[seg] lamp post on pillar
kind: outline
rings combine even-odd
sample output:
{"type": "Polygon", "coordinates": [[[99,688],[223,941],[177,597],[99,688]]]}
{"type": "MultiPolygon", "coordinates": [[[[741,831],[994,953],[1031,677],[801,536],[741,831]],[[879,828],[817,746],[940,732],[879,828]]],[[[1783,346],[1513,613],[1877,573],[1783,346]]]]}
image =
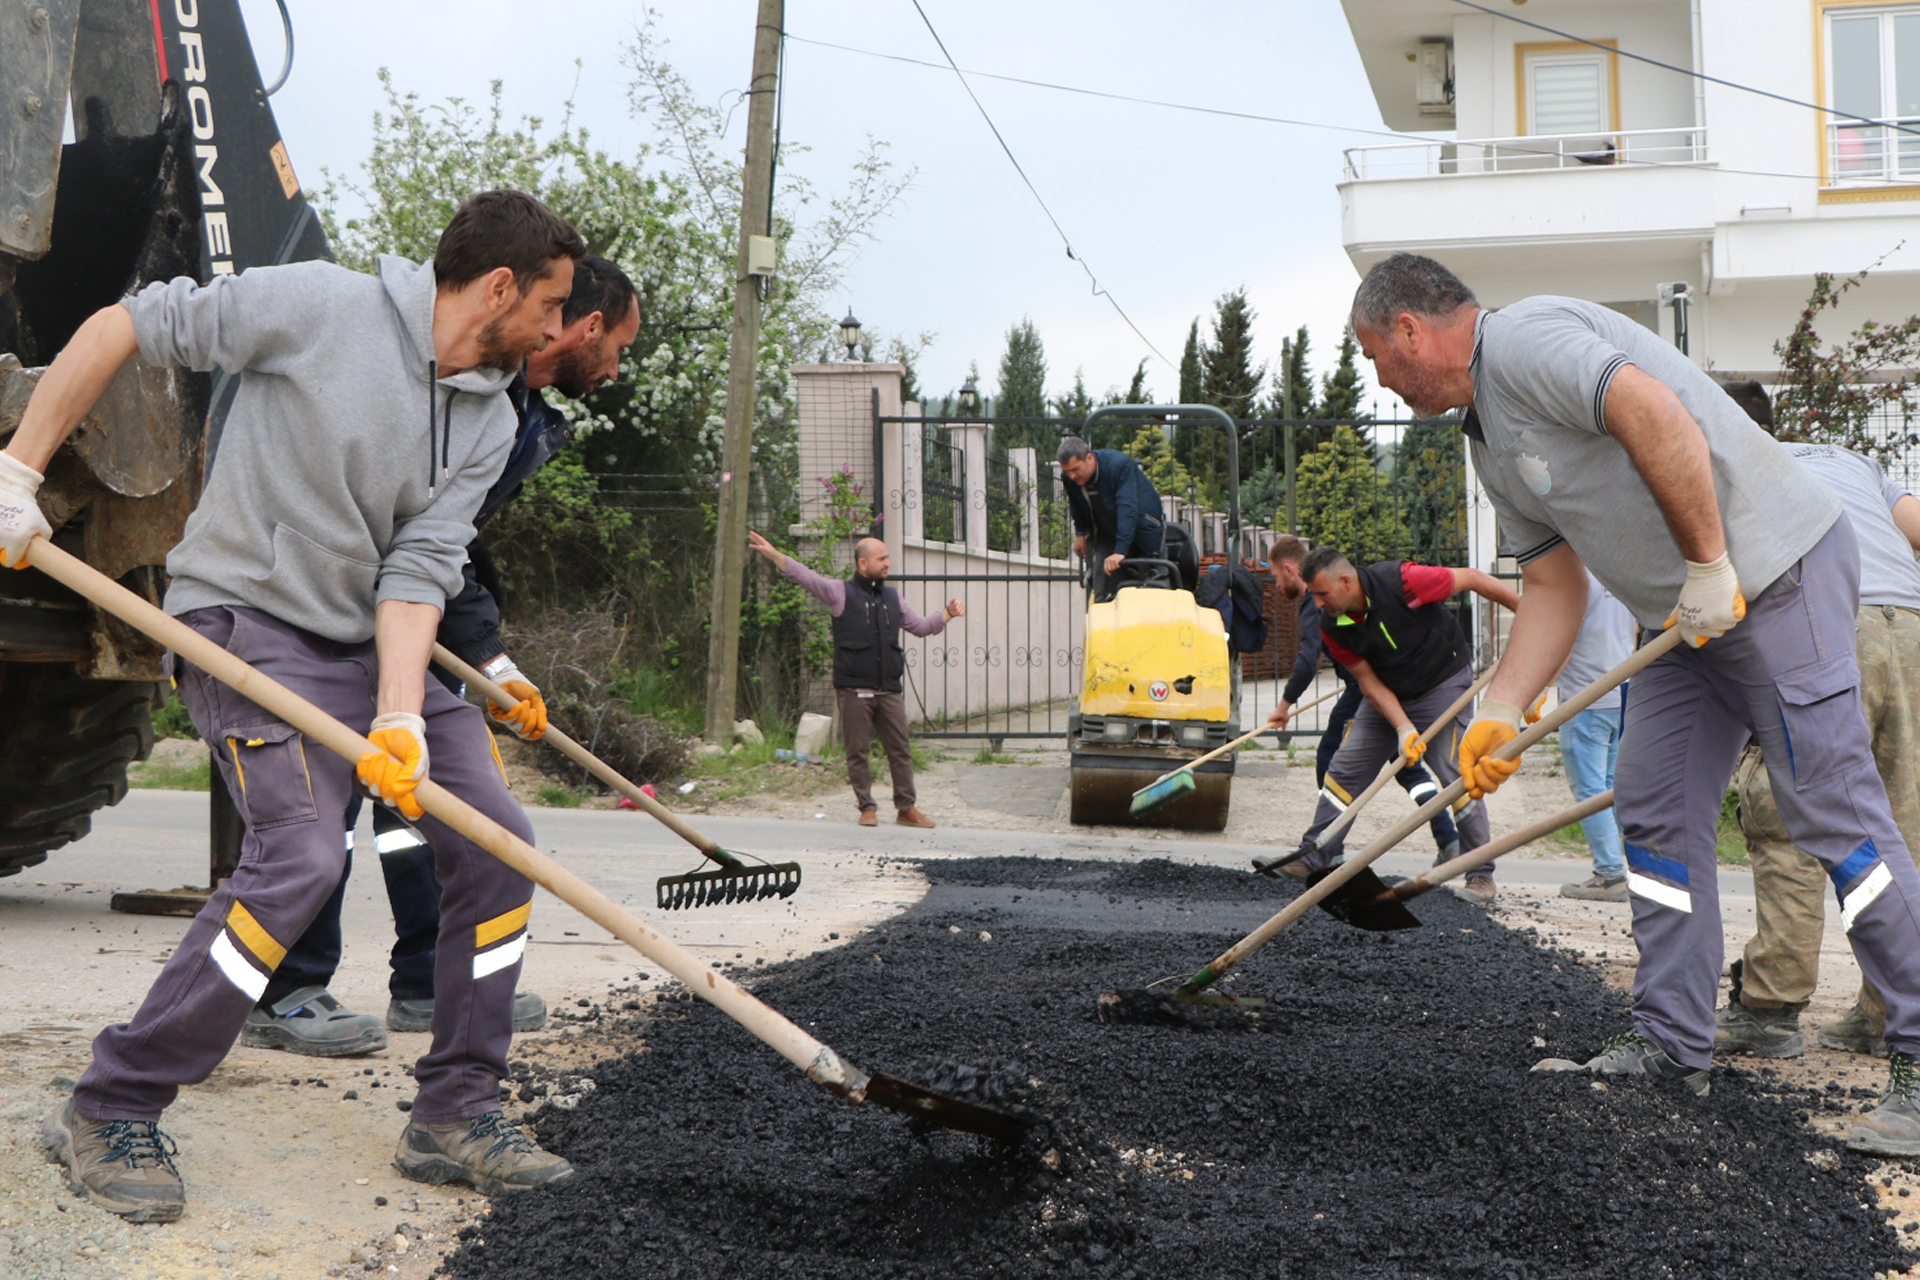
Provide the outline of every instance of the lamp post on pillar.
{"type": "Polygon", "coordinates": [[[840,340],[846,348],[848,362],[853,363],[858,361],[857,350],[863,336],[861,323],[853,314],[850,307],[847,316],[839,322],[840,340]]]}

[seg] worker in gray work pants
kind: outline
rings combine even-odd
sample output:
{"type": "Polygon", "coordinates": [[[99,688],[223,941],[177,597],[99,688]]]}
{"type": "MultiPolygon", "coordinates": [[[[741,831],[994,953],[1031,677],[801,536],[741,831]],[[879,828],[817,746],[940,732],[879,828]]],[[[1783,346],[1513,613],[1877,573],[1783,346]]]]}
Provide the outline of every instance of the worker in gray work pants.
{"type": "Polygon", "coordinates": [[[1584,1062],[1548,1058],[1538,1068],[1682,1079],[1696,1094],[1708,1092],[1717,983],[1724,956],[1715,852],[1718,814],[1737,756],[1751,735],[1761,743],[1783,819],[1795,842],[1827,867],[1860,968],[1886,996],[1891,1079],[1882,1105],[1852,1123],[1849,1146],[1886,1155],[1920,1155],[1920,883],[1876,770],[1858,688],[1853,623],[1858,597],[1858,547],[1837,499],[1803,470],[1702,371],[1652,332],[1601,306],[1568,298],[1529,297],[1491,314],[1445,266],[1421,255],[1393,254],[1370,269],[1353,302],[1356,335],[1382,381],[1424,416],[1467,407],[1462,429],[1525,583],[1505,659],[1461,745],[1461,771],[1474,795],[1487,795],[1520,766],[1493,756],[1520,734],[1523,708],[1565,662],[1584,612],[1587,569],[1647,628],[1676,627],[1683,641],[1633,678],[1615,786],[1640,956],[1631,1029],[1584,1062]]]}

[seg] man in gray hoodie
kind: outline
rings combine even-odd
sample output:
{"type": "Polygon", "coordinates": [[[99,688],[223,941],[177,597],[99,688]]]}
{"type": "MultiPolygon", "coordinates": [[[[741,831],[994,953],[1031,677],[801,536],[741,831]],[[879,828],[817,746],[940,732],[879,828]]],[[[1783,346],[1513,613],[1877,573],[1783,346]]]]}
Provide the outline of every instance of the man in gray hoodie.
{"type": "MultiPolygon", "coordinates": [[[[506,1122],[498,1106],[533,884],[423,811],[412,793],[432,762],[434,779],[525,840],[533,831],[509,792],[481,712],[426,676],[444,601],[458,591],[480,501],[505,464],[517,419],[503,391],[526,357],[554,337],[583,242],[565,222],[527,194],[498,190],[471,198],[444,229],[431,267],[383,256],[376,278],[319,261],[155,284],[90,318],[47,371],[0,463],[0,565],[26,564],[32,536],[50,531],[33,494],[49,463],[126,359],[238,374],[239,387],[203,497],[170,557],[166,611],[384,748],[360,757],[359,781],[415,821],[434,847],[442,896],[432,1048],[416,1065],[417,1096],[394,1162],[403,1174],[429,1182],[466,1181],[487,1194],[544,1185],[572,1172],[506,1122]]],[[[77,1192],[134,1221],[172,1221],[185,1206],[173,1145],[156,1124],[183,1084],[201,1082],[224,1057],[275,967],[327,899],[345,861],[339,823],[357,772],[262,708],[176,657],[172,667],[184,700],[249,822],[240,865],[193,922],[133,1019],[96,1037],[93,1063],[41,1134],[77,1192]]]]}

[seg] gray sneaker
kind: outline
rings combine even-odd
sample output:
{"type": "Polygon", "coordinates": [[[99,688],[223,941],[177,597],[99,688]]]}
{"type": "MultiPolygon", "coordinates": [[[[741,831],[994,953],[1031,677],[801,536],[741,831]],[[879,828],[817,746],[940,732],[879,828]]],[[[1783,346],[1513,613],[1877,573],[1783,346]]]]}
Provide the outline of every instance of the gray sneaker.
{"type": "Polygon", "coordinates": [[[1916,1071],[1916,1058],[1900,1052],[1889,1053],[1889,1084],[1887,1094],[1878,1108],[1855,1122],[1845,1141],[1849,1149],[1885,1156],[1920,1156],[1920,1103],[1916,1103],[1916,1093],[1920,1093],[1920,1071],[1916,1071]]]}
{"type": "Polygon", "coordinates": [[[1496,899],[1498,891],[1493,878],[1489,875],[1470,875],[1460,884],[1452,887],[1455,895],[1483,907],[1490,907],[1496,899]]]}
{"type": "Polygon", "coordinates": [[[1462,851],[1460,842],[1457,838],[1439,846],[1432,865],[1436,867],[1460,855],[1462,851]]]}
{"type": "Polygon", "coordinates": [[[375,1015],[355,1013],[345,1008],[324,987],[310,986],[295,991],[265,1010],[257,1007],[248,1013],[239,1041],[244,1046],[282,1050],[301,1055],[327,1058],[358,1056],[385,1049],[388,1036],[375,1015]]]}
{"type": "Polygon", "coordinates": [[[1842,1020],[1822,1025],[1817,1032],[1817,1041],[1823,1047],[1846,1052],[1881,1057],[1888,1055],[1884,1023],[1872,1019],[1856,1001],[1842,1020]]]}
{"type": "MultiPolygon", "coordinates": [[[[389,1030],[400,1032],[429,1032],[435,1003],[434,999],[407,999],[393,998],[386,1013],[386,1025],[389,1030]]],[[[540,1030],[548,1020],[547,1003],[537,993],[517,992],[515,996],[512,1028],[515,1034],[540,1030]]]]}
{"type": "Polygon", "coordinates": [[[1792,1058],[1804,1056],[1805,1038],[1799,1027],[1800,1004],[1771,1009],[1753,1008],[1738,1000],[1733,1000],[1716,1015],[1715,1053],[1720,1054],[1747,1054],[1767,1058],[1792,1058]]]}
{"type": "Polygon", "coordinates": [[[1625,874],[1608,877],[1596,873],[1586,881],[1562,885],[1559,892],[1560,896],[1573,899],[1627,903],[1630,899],[1625,874]]]}
{"type": "Polygon", "coordinates": [[[433,1184],[465,1182],[489,1196],[544,1187],[572,1176],[574,1169],[566,1160],[543,1151],[500,1111],[491,1111],[471,1120],[440,1124],[408,1123],[401,1136],[393,1165],[408,1179],[433,1184]]]}
{"type": "Polygon", "coordinates": [[[1678,1078],[1685,1082],[1696,1096],[1706,1096],[1710,1089],[1709,1071],[1687,1068],[1673,1059],[1663,1050],[1636,1032],[1610,1037],[1603,1045],[1601,1054],[1583,1063],[1557,1058],[1544,1059],[1533,1067],[1534,1071],[1579,1071],[1604,1075],[1628,1075],[1659,1078],[1678,1078]]]}
{"type": "Polygon", "coordinates": [[[40,1142],[49,1160],[64,1166],[70,1188],[96,1205],[135,1223],[163,1223],[178,1220],[185,1206],[184,1186],[173,1160],[178,1148],[153,1121],[93,1121],[77,1115],[70,1099],[42,1123],[40,1142]]]}

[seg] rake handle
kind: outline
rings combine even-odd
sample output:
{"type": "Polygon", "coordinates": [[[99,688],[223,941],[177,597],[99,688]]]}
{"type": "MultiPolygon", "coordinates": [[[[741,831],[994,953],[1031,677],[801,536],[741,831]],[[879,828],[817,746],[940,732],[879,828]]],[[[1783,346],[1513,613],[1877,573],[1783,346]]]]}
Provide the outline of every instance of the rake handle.
{"type": "MultiPolygon", "coordinates": [[[[1409,764],[1403,748],[1395,758],[1384,765],[1375,779],[1347,808],[1340,816],[1315,838],[1316,849],[1324,849],[1353,823],[1361,811],[1393,777],[1409,764]]],[[[1499,665],[1496,659],[1417,739],[1424,747],[1469,704],[1490,681],[1499,665]]]]}
{"type": "MultiPolygon", "coordinates": [[[[600,892],[429,778],[420,780],[413,794],[426,811],[612,933],[727,1014],[822,1086],[857,1103],[864,1100],[868,1076],[829,1048],[675,942],[645,924],[600,892]]],[[[169,649],[349,762],[380,748],[296,694],[45,539],[37,536],[30,545],[29,563],[169,649]]]]}
{"type": "MultiPolygon", "coordinates": [[[[1254,729],[1213,750],[1188,762],[1156,779],[1141,792],[1165,782],[1183,772],[1189,772],[1244,745],[1261,734],[1270,731],[1268,725],[1262,724],[1254,729]]],[[[1338,695],[1342,690],[1337,688],[1293,709],[1297,713],[1307,710],[1338,695]]]]}
{"type": "MultiPolygon", "coordinates": [[[[1466,792],[1465,779],[1457,779],[1426,804],[1305,891],[1289,905],[1186,981],[1179,990],[1190,995],[1211,985],[1417,829],[1425,825],[1435,813],[1466,792]]],[[[1682,638],[1678,627],[1670,628],[1577,694],[1493,753],[1494,758],[1512,760],[1614,688],[1677,646],[1682,638]]]]}
{"type": "Polygon", "coordinates": [[[1392,886],[1374,898],[1379,902],[1404,902],[1428,892],[1442,884],[1487,864],[1507,853],[1551,834],[1564,826],[1602,811],[1612,805],[1615,792],[1611,788],[1552,816],[1535,822],[1438,865],[1415,877],[1392,886]]]}
{"type": "MultiPolygon", "coordinates": [[[[729,867],[742,865],[734,857],[566,734],[550,723],[542,739],[611,788],[625,796],[708,858],[729,867]]],[[[455,655],[443,645],[436,643],[433,650],[434,661],[479,691],[504,712],[519,702],[478,670],[455,655]]]]}

